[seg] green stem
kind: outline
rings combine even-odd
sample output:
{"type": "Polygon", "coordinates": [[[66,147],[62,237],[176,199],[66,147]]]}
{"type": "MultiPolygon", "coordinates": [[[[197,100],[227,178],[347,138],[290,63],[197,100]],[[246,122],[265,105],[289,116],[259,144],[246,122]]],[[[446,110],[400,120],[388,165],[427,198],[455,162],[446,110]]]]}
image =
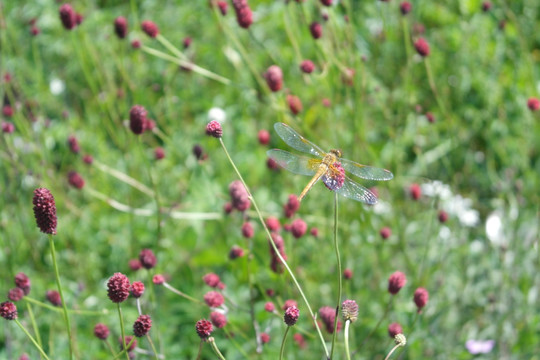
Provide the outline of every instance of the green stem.
{"type": "Polygon", "coordinates": [[[438,92],[434,79],[431,69],[430,63],[428,58],[424,58],[424,62],[426,70],[428,77],[429,84],[438,105],[440,109],[440,110],[447,119],[448,115],[444,104],[438,92]]]}
{"type": "Polygon", "coordinates": [[[60,295],[63,310],[64,318],[66,325],[67,329],[70,359],[73,359],[73,346],[72,341],[71,326],[69,317],[66,303],[63,294],[56,257],[55,250],[53,235],[49,233],[49,241],[51,253],[55,275],[58,291],[60,295]]]}
{"type": "Polygon", "coordinates": [[[386,307],[385,312],[379,320],[375,327],[372,330],[368,335],[364,341],[362,342],[362,346],[368,341],[373,334],[379,327],[382,322],[386,317],[388,313],[394,298],[393,294],[392,296],[386,307]]]}
{"type": "Polygon", "coordinates": [[[124,346],[125,346],[123,350],[114,357],[113,360],[115,360],[119,358],[125,353],[129,360],[129,355],[128,350],[134,342],[137,339],[133,336],[130,342],[126,345],[125,343],[125,339],[124,336],[122,341],[124,346]]]}
{"type": "MultiPolygon", "coordinates": [[[[68,313],[69,313],[77,315],[98,316],[108,315],[108,310],[104,309],[100,311],[82,310],[78,310],[68,309],[68,313]]],[[[50,305],[37,300],[32,298],[26,295],[23,299],[28,302],[55,312],[62,312],[63,310],[55,306],[50,305]]]]}
{"type": "Polygon", "coordinates": [[[146,337],[150,344],[156,360],[159,360],[159,356],[154,344],[150,336],[147,333],[146,337]]]}
{"type": "MultiPolygon", "coordinates": [[[[120,324],[121,330],[121,336],[123,348],[123,352],[125,352],[127,360],[129,360],[129,355],[127,351],[128,347],[129,348],[126,344],[125,340],[125,334],[123,318],[120,303],[117,303],[117,306],[120,324]]],[[[132,342],[134,339],[133,337],[132,342]]]]}
{"type": "Polygon", "coordinates": [[[30,319],[34,333],[35,333],[36,339],[39,345],[42,346],[42,343],[39,331],[39,329],[35,320],[35,319],[31,305],[27,301],[26,306],[27,304],[27,309],[30,319]]]}
{"type": "Polygon", "coordinates": [[[286,330],[283,337],[280,349],[280,355],[279,359],[282,360],[283,358],[284,349],[287,337],[290,327],[291,326],[287,326],[286,330]]]}
{"type": "Polygon", "coordinates": [[[161,231],[162,233],[161,224],[162,220],[161,205],[157,185],[152,174],[152,166],[150,162],[147,158],[143,146],[142,141],[140,137],[138,137],[137,140],[138,145],[141,155],[144,159],[146,166],[148,176],[150,180],[151,185],[153,189],[154,200],[156,205],[156,219],[157,223],[156,230],[156,244],[159,244],[161,237],[161,231]]]}
{"type": "Polygon", "coordinates": [[[402,345],[399,344],[395,345],[385,358],[384,360],[388,360],[392,354],[397,348],[402,347],[400,346],[402,345]]]}
{"type": "Polygon", "coordinates": [[[217,346],[213,337],[209,337],[211,338],[208,338],[208,342],[210,343],[213,350],[215,352],[219,359],[224,360],[226,360],[224,356],[222,355],[217,346]]]}
{"type": "Polygon", "coordinates": [[[282,256],[276,246],[269,230],[266,225],[258,206],[247,185],[228,152],[222,139],[223,138],[219,138],[220,143],[228,159],[247,192],[262,225],[264,229],[271,245],[275,253],[285,268],[292,279],[295,285],[306,305],[316,328],[327,358],[330,356],[320,328],[312,309],[303,291],[294,274],[286,261],[282,256]]]}
{"type": "Polygon", "coordinates": [[[347,360],[351,360],[349,345],[349,330],[351,321],[350,320],[346,320],[345,324],[344,333],[345,348],[347,360]]]}
{"type": "Polygon", "coordinates": [[[334,329],[332,339],[332,344],[331,348],[330,359],[332,359],[336,341],[337,335],[337,330],[339,315],[339,310],[341,302],[342,292],[342,275],[340,255],[339,249],[339,245],[337,236],[338,224],[338,196],[337,192],[334,192],[334,232],[333,230],[335,252],[337,260],[338,291],[335,319],[334,322],[334,329]]]}
{"type": "Polygon", "coordinates": [[[169,284],[165,282],[162,284],[168,289],[182,297],[183,297],[191,301],[201,305],[204,303],[199,300],[194,298],[176,289],[169,284]]]}
{"type": "Polygon", "coordinates": [[[43,358],[47,360],[49,360],[49,359],[45,353],[42,348],[30,334],[26,329],[19,321],[20,320],[16,319],[14,321],[28,337],[38,350],[43,358]]]}

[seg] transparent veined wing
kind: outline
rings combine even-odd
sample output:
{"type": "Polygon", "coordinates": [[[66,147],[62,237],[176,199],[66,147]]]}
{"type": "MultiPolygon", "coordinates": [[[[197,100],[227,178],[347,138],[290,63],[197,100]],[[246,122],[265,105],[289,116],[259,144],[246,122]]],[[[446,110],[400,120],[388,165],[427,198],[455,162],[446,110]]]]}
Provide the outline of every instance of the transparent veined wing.
{"type": "Polygon", "coordinates": [[[311,142],[300,135],[294,130],[289,126],[283,123],[275,123],[274,128],[277,133],[283,140],[286,143],[293,148],[299,151],[321,157],[324,157],[325,152],[316,145],[311,142]]]}
{"type": "Polygon", "coordinates": [[[344,169],[354,175],[363,179],[380,181],[393,179],[393,173],[385,169],[368,166],[359,164],[350,160],[340,158],[339,161],[344,169]]]}
{"type": "MultiPolygon", "coordinates": [[[[335,191],[345,197],[371,205],[376,204],[377,202],[377,198],[371,191],[347,177],[345,177],[344,183],[342,187],[335,191]]],[[[325,181],[327,179],[331,179],[331,177],[322,180],[325,181]]]]}
{"type": "Polygon", "coordinates": [[[277,149],[267,150],[267,156],[273,159],[280,166],[286,169],[291,172],[302,175],[313,176],[316,172],[321,162],[321,161],[303,156],[294,154],[283,150],[277,149]]]}

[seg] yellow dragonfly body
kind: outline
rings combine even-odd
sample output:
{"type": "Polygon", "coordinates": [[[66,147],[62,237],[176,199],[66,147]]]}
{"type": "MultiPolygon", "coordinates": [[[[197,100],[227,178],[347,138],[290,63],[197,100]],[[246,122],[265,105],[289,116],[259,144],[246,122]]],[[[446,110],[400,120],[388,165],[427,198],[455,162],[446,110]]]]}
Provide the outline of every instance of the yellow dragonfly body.
{"type": "Polygon", "coordinates": [[[368,204],[375,204],[377,200],[376,196],[366,188],[349,178],[344,172],[347,171],[358,177],[369,180],[389,180],[393,178],[393,174],[387,170],[364,165],[342,158],[341,150],[332,150],[325,152],[319,147],[303,137],[286,124],[276,123],[274,127],[278,135],[290,146],[299,151],[315,156],[315,158],[294,154],[280,149],[271,149],[266,154],[282,167],[294,173],[313,177],[303,190],[298,199],[301,201],[310,189],[321,179],[327,188],[343,196],[368,204]]]}

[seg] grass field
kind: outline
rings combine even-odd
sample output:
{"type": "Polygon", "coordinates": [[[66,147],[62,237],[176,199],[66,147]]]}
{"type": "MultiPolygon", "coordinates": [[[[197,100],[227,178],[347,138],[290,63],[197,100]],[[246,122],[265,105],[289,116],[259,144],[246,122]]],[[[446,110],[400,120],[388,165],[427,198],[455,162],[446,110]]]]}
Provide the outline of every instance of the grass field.
{"type": "Polygon", "coordinates": [[[1,301],[0,359],[212,359],[540,359],[540,253],[539,247],[540,130],[540,2],[533,0],[505,1],[392,1],[320,0],[76,1],[72,2],[0,0],[0,187],[1,301]],[[326,151],[339,148],[346,159],[391,171],[394,178],[386,182],[350,177],[379,196],[378,204],[370,205],[341,196],[317,182],[299,204],[296,199],[310,178],[268,165],[267,150],[280,149],[301,155],[278,136],[273,124],[282,122],[326,151]],[[33,210],[35,202],[51,205],[50,199],[34,199],[37,188],[46,188],[54,197],[58,226],[51,222],[51,208],[33,210]],[[139,318],[135,331],[137,344],[128,354],[118,340],[134,334],[134,324],[141,314],[151,316],[152,327],[139,318]],[[359,307],[356,322],[342,316],[341,303],[353,299],[359,307]],[[126,295],[136,280],[145,284],[143,296],[126,295]],[[406,337],[406,346],[396,346],[389,329],[406,337]],[[300,313],[296,323],[290,319],[293,299],[300,313]],[[420,287],[429,293],[427,303],[415,296],[420,287]],[[98,323],[105,324],[111,335],[99,331],[98,323]]]}

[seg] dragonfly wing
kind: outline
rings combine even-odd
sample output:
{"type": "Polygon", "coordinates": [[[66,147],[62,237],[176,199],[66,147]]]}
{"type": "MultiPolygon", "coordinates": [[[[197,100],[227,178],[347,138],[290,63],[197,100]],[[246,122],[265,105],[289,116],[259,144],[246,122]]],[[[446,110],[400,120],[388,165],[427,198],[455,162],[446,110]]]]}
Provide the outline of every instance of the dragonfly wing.
{"type": "Polygon", "coordinates": [[[368,166],[359,164],[350,160],[340,158],[339,161],[344,169],[354,175],[363,179],[380,181],[383,180],[391,180],[393,177],[393,173],[385,169],[368,166]]]}
{"type": "Polygon", "coordinates": [[[311,142],[300,135],[294,130],[289,126],[283,123],[275,123],[274,128],[277,133],[284,141],[286,143],[293,148],[299,151],[321,157],[324,157],[325,152],[316,145],[311,142]]]}
{"type": "Polygon", "coordinates": [[[358,201],[362,202],[369,205],[373,205],[377,202],[377,198],[371,191],[347,177],[345,179],[343,186],[335,191],[339,194],[345,197],[358,201]]]}
{"type": "Polygon", "coordinates": [[[274,160],[280,166],[286,169],[291,172],[302,175],[313,176],[316,172],[321,161],[303,156],[294,154],[283,150],[277,149],[273,149],[268,151],[267,152],[267,156],[274,160]]]}

